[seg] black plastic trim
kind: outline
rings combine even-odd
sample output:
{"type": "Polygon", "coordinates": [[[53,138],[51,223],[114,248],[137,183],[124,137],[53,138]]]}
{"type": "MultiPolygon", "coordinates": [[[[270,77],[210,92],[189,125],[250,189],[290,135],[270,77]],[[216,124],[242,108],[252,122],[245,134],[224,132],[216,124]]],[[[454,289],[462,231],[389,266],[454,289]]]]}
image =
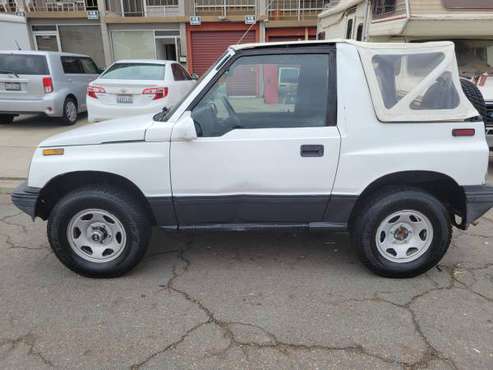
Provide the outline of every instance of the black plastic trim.
{"type": "Polygon", "coordinates": [[[24,182],[18,185],[14,191],[11,195],[11,199],[14,205],[19,209],[30,216],[33,220],[36,216],[36,208],[41,188],[31,187],[27,185],[27,182],[24,182]]]}
{"type": "Polygon", "coordinates": [[[176,229],[177,227],[177,221],[172,198],[171,196],[167,197],[147,197],[150,206],[152,211],[157,225],[163,227],[170,227],[176,229]]]}
{"type": "Polygon", "coordinates": [[[493,207],[493,186],[489,185],[479,185],[477,186],[465,186],[463,187],[466,200],[466,215],[463,224],[466,226],[472,223],[493,207]]]}
{"type": "Polygon", "coordinates": [[[355,205],[359,197],[356,195],[341,195],[333,194],[330,199],[327,205],[327,208],[325,212],[324,219],[327,222],[338,224],[347,224],[348,223],[355,205]]]}
{"type": "Polygon", "coordinates": [[[329,195],[229,195],[225,196],[203,196],[173,197],[177,217],[180,228],[188,225],[221,224],[245,224],[249,223],[260,224],[305,224],[309,222],[322,222],[324,213],[329,199],[329,195]]]}

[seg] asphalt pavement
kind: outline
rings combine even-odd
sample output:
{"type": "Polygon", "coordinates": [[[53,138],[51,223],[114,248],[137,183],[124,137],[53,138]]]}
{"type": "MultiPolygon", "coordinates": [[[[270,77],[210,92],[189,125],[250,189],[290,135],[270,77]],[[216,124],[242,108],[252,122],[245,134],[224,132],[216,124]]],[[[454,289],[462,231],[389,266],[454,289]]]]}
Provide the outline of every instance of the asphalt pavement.
{"type": "MultiPolygon", "coordinates": [[[[9,195],[0,195],[0,369],[72,368],[77,369],[369,369],[493,369],[493,211],[486,214],[477,225],[466,231],[455,230],[450,249],[438,267],[417,278],[401,280],[381,278],[370,273],[360,264],[344,233],[168,233],[155,229],[149,251],[143,262],[131,273],[119,279],[101,280],[80,277],[61,265],[50,250],[46,237],[46,224],[39,220],[34,223],[11,204],[9,195]]],[[[15,146],[28,151],[45,134],[32,123],[26,123],[23,129],[14,125],[0,128],[0,150],[5,153],[15,146]],[[23,140],[5,139],[6,132],[17,135],[23,140]],[[24,142],[26,132],[33,134],[24,142]]],[[[55,131],[64,129],[45,122],[45,129],[55,131]]]]}

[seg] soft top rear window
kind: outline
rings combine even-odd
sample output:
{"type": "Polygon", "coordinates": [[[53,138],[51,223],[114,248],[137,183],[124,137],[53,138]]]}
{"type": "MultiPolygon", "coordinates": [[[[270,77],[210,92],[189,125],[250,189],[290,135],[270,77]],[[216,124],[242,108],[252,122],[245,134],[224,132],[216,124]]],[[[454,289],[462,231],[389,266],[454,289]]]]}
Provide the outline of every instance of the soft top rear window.
{"type": "Polygon", "coordinates": [[[447,42],[439,43],[407,44],[373,44],[357,43],[370,89],[375,111],[380,121],[387,122],[414,122],[459,121],[477,116],[477,112],[462,92],[454,50],[454,44],[447,42]]]}
{"type": "Polygon", "coordinates": [[[115,63],[105,72],[98,78],[103,79],[110,79],[133,80],[164,80],[165,74],[165,65],[161,64],[139,63],[115,63]]]}
{"type": "Polygon", "coordinates": [[[49,71],[46,59],[46,57],[42,55],[16,54],[0,54],[0,74],[4,74],[9,73],[23,75],[48,75],[49,71]]]}

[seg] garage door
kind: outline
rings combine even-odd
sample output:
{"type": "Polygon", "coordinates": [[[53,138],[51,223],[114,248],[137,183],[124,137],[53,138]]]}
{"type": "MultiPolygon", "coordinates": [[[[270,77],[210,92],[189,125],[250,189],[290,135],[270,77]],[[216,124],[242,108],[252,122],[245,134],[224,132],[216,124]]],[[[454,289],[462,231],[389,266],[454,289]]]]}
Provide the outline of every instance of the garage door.
{"type": "MultiPolygon", "coordinates": [[[[192,43],[192,65],[193,71],[199,75],[202,75],[230,45],[237,44],[243,35],[245,31],[196,31],[191,33],[192,43]]],[[[250,31],[243,40],[242,43],[250,43],[256,41],[255,31],[250,31]]]]}

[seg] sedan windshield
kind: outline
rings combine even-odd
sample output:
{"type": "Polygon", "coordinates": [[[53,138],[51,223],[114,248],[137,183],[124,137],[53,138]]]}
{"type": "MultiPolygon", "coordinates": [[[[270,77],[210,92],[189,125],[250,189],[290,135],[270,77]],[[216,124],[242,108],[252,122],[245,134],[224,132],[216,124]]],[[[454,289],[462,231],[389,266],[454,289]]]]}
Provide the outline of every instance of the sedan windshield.
{"type": "Polygon", "coordinates": [[[103,79],[109,79],[132,80],[164,80],[165,74],[165,65],[161,64],[137,63],[115,63],[105,72],[98,78],[103,79]]]}

